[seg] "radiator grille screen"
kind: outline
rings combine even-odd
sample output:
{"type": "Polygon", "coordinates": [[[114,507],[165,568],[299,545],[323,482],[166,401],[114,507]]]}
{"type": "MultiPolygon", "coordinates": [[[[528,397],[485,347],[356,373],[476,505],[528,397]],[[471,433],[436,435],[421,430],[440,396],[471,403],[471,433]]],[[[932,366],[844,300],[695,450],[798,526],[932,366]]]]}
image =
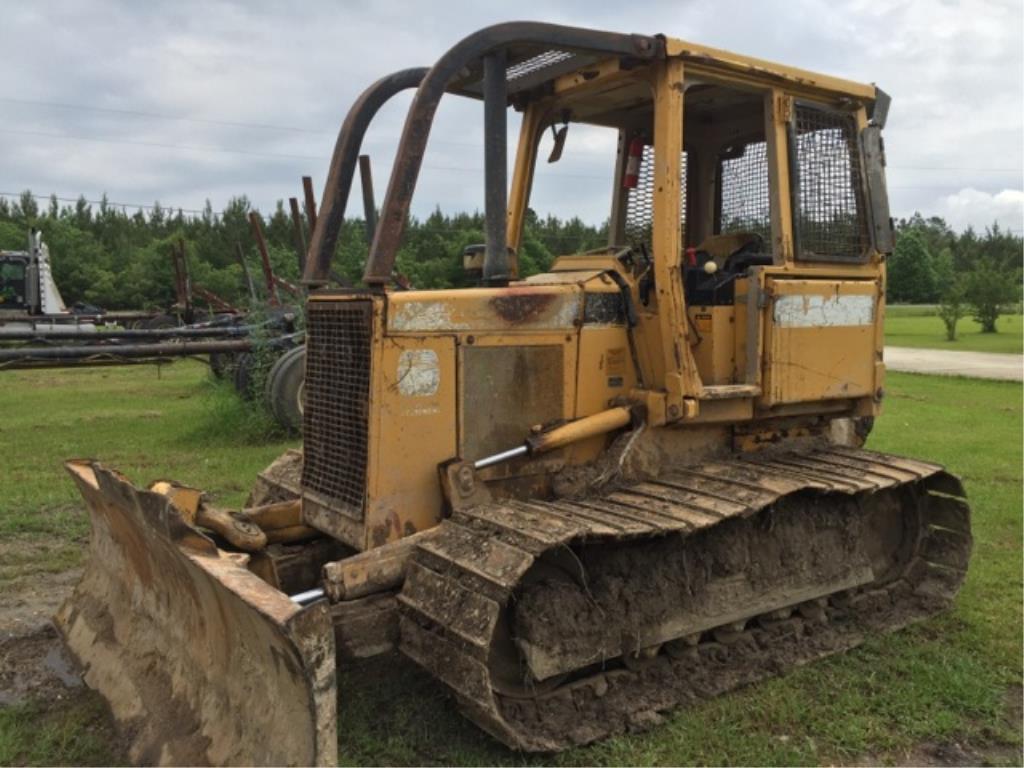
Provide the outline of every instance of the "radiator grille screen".
{"type": "Polygon", "coordinates": [[[350,516],[362,518],[366,489],[369,384],[370,380],[372,323],[372,303],[368,301],[312,302],[307,304],[303,487],[320,495],[350,516]]]}
{"type": "Polygon", "coordinates": [[[799,193],[797,217],[800,257],[806,259],[836,261],[858,261],[867,256],[868,238],[862,196],[863,185],[857,143],[855,124],[851,115],[824,110],[799,104],[796,109],[796,167],[799,193]]]}

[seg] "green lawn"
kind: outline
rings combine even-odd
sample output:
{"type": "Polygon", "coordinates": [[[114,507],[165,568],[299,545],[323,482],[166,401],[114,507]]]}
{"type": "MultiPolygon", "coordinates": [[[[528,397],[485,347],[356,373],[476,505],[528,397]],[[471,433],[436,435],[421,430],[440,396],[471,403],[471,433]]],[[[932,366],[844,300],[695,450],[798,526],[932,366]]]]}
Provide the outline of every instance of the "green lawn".
{"type": "MultiPolygon", "coordinates": [[[[942,462],[964,478],[973,508],[975,552],[966,584],[952,612],[892,636],[877,638],[854,652],[816,663],[788,675],[669,716],[661,727],[555,756],[531,758],[508,751],[464,721],[442,688],[411,664],[394,655],[340,666],[339,751],[344,764],[764,764],[769,765],[899,761],[920,744],[1005,745],[1001,762],[1021,764],[1019,711],[1008,714],[1008,703],[1020,700],[1022,641],[1022,386],[1015,383],[889,374],[885,412],[871,438],[870,447],[942,462]]],[[[86,529],[72,486],[60,468],[61,458],[96,455],[141,482],[165,475],[212,491],[226,504],[241,501],[255,473],[291,443],[262,441],[237,401],[209,385],[203,368],[180,362],[158,373],[152,368],[0,373],[0,436],[7,468],[0,476],[0,535],[9,541],[60,543],[52,563],[3,563],[0,584],[38,570],[64,568],[78,561],[86,529]]],[[[40,702],[0,709],[0,764],[99,764],[120,759],[95,737],[97,702],[85,696],[79,703],[40,702]]]]}
{"type": "Polygon", "coordinates": [[[93,457],[120,469],[139,484],[160,478],[171,478],[206,489],[226,506],[243,502],[255,474],[292,443],[266,439],[259,419],[233,394],[211,380],[204,365],[187,361],[157,368],[152,366],[31,371],[0,371],[0,445],[6,446],[0,482],[0,536],[46,537],[49,557],[40,562],[31,548],[0,561],[0,582],[37,571],[56,571],[79,561],[89,524],[80,511],[78,493],[61,465],[64,458],[93,457]]]}
{"type": "Polygon", "coordinates": [[[891,346],[1021,354],[1024,350],[1024,317],[1020,314],[1001,315],[996,324],[998,333],[990,334],[981,333],[980,325],[967,316],[959,321],[957,339],[951,342],[946,339],[945,326],[936,314],[936,307],[927,305],[887,305],[885,321],[885,343],[891,346]]]}

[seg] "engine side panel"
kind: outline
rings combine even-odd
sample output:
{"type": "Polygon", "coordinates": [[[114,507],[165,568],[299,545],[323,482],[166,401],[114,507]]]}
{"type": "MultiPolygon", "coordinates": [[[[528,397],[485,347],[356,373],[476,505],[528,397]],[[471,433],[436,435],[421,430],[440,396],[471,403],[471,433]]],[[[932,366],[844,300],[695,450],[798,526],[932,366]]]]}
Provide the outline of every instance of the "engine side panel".
{"type": "Polygon", "coordinates": [[[371,453],[365,525],[365,538],[359,549],[369,549],[436,525],[441,520],[442,498],[438,478],[438,465],[456,455],[456,435],[453,427],[456,408],[456,347],[454,338],[449,336],[426,337],[386,337],[381,340],[378,374],[374,382],[373,402],[379,405],[372,412],[370,426],[371,453]]]}

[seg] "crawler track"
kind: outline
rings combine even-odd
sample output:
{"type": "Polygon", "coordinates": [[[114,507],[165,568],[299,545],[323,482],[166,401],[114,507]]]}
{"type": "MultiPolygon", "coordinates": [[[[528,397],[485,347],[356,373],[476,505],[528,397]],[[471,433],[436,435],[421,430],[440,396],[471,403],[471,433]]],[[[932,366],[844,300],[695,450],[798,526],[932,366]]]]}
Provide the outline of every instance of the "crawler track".
{"type": "Polygon", "coordinates": [[[663,712],[859,644],[867,635],[890,631],[947,608],[963,580],[971,550],[969,512],[960,482],[936,465],[859,450],[832,448],[825,450],[772,453],[678,469],[659,478],[586,499],[493,503],[457,513],[413,557],[400,598],[402,650],[452,689],[469,718],[514,749],[555,751],[658,722],[663,712]]]}

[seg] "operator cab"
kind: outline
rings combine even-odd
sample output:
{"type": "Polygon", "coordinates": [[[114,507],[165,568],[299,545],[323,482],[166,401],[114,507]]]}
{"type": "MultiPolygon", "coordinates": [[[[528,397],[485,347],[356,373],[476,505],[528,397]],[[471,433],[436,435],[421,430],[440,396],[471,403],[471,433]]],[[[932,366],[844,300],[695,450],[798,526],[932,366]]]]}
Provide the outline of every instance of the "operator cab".
{"type": "MultiPolygon", "coordinates": [[[[682,263],[687,272],[687,298],[704,303],[728,303],[722,288],[750,267],[782,262],[773,233],[773,205],[770,182],[771,150],[765,132],[770,94],[697,81],[685,83],[683,151],[680,166],[680,206],[682,263]],[[715,274],[713,281],[701,276],[715,274]]],[[[654,135],[652,94],[640,83],[627,88],[620,86],[546,104],[551,132],[540,131],[530,198],[542,197],[547,204],[558,203],[544,186],[566,188],[555,164],[571,158],[565,178],[606,178],[612,163],[593,150],[594,145],[609,147],[608,133],[615,133],[609,216],[607,224],[609,248],[627,245],[650,254],[652,250],[654,135]],[[577,123],[583,131],[580,148],[574,147],[577,123]]],[[[806,260],[866,261],[869,245],[853,115],[798,104],[795,155],[805,183],[801,191],[806,260]]],[[[566,200],[566,212],[573,210],[576,200],[566,200]]],[[[521,214],[511,209],[512,220],[521,214]]]]}
{"type": "Polygon", "coordinates": [[[24,255],[0,252],[0,310],[15,310],[24,311],[29,308],[28,295],[29,277],[28,277],[30,258],[24,255]]]}
{"type": "MultiPolygon", "coordinates": [[[[810,262],[868,262],[871,249],[854,111],[795,101],[788,131],[773,131],[773,93],[770,88],[738,87],[703,73],[685,77],[678,196],[667,197],[679,210],[678,248],[689,344],[702,379],[707,386],[745,383],[748,336],[735,330],[745,319],[750,269],[785,265],[788,257],[810,262]],[[770,182],[781,164],[787,164],[790,179],[803,181],[796,196],[782,192],[770,182]],[[782,248],[783,214],[793,213],[795,255],[782,248]]],[[[640,274],[656,254],[656,127],[653,76],[643,77],[644,65],[624,73],[608,62],[587,72],[553,82],[554,95],[525,106],[516,181],[529,187],[519,199],[514,194],[509,207],[509,245],[518,249],[529,200],[538,198],[547,211],[570,220],[580,201],[563,190],[580,187],[582,178],[604,178],[610,192],[607,226],[608,252],[620,253],[628,247],[629,268],[640,274]]],[[[641,302],[647,306],[656,293],[651,269],[648,279],[641,278],[641,302]]],[[[558,259],[552,271],[573,270],[576,257],[568,255],[558,259]]]]}

